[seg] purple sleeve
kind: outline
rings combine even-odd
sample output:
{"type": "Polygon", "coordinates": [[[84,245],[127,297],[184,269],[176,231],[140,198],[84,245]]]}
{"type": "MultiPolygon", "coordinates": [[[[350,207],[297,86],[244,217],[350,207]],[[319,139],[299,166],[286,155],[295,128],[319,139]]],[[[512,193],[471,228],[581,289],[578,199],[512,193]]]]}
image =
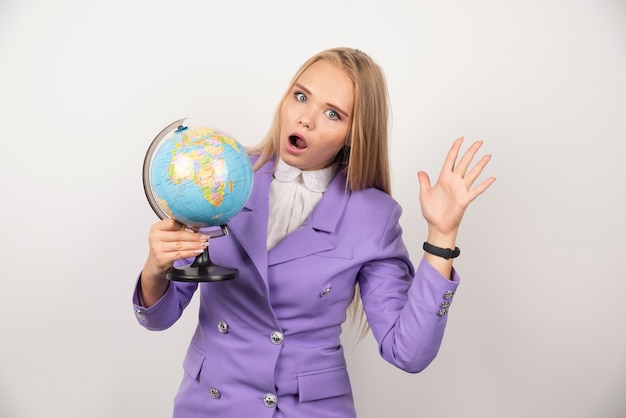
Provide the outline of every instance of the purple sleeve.
{"type": "Polygon", "coordinates": [[[399,207],[391,216],[381,242],[380,254],[377,259],[363,266],[359,275],[359,280],[363,304],[372,332],[378,343],[381,356],[387,361],[408,372],[416,373],[427,367],[437,355],[444,334],[449,307],[460,280],[455,270],[452,271],[452,280],[448,280],[442,276],[423,258],[415,272],[401,237],[402,233],[398,221],[400,213],[399,207]]]}
{"type": "Polygon", "coordinates": [[[192,283],[170,282],[167,291],[156,304],[148,308],[144,307],[141,298],[140,282],[138,278],[132,300],[135,315],[140,325],[150,330],[163,330],[168,328],[176,322],[180,317],[183,311],[190,301],[197,287],[197,283],[192,283]]]}

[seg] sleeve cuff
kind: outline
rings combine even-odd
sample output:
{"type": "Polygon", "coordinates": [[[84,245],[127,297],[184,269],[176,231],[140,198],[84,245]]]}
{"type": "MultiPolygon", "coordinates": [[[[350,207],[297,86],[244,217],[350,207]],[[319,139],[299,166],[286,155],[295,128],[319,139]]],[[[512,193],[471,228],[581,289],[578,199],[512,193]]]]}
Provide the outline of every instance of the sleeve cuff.
{"type": "Polygon", "coordinates": [[[139,324],[150,330],[160,330],[165,329],[172,325],[178,316],[179,306],[178,300],[176,294],[175,286],[170,283],[165,293],[153,306],[146,308],[141,298],[140,277],[139,275],[132,300],[134,312],[139,324]]]}
{"type": "Polygon", "coordinates": [[[418,294],[418,300],[422,300],[425,305],[431,308],[427,308],[440,317],[445,317],[448,313],[451,304],[457,288],[460,283],[460,277],[453,267],[450,281],[444,277],[422,257],[422,259],[416,271],[415,279],[410,291],[418,294]]]}

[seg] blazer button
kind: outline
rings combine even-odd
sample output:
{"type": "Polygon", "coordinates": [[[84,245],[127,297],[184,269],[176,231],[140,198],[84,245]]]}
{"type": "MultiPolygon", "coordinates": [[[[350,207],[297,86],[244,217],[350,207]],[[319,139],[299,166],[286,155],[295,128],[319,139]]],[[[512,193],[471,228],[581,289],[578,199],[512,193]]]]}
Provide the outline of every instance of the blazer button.
{"type": "Polygon", "coordinates": [[[438,316],[442,317],[446,315],[447,315],[448,311],[447,309],[442,309],[438,311],[438,316]]]}
{"type": "Polygon", "coordinates": [[[271,333],[270,338],[271,342],[276,345],[279,345],[283,342],[284,338],[283,334],[278,331],[275,331],[271,333]]]}
{"type": "Polygon", "coordinates": [[[440,306],[441,308],[445,308],[444,309],[449,307],[451,303],[449,302],[451,301],[444,301],[440,306]]]}
{"type": "Polygon", "coordinates": [[[444,297],[445,300],[451,300],[454,295],[454,292],[450,290],[449,290],[445,292],[444,297]]]}
{"type": "Polygon", "coordinates": [[[275,395],[270,393],[269,393],[265,395],[263,401],[265,406],[271,408],[275,407],[277,403],[277,399],[275,395]]]}
{"type": "Polygon", "coordinates": [[[324,289],[323,290],[320,294],[320,297],[324,297],[325,296],[329,293],[330,293],[331,289],[331,287],[328,287],[324,289]]]}
{"type": "Polygon", "coordinates": [[[218,331],[223,334],[227,334],[229,330],[228,324],[225,321],[221,320],[218,323],[218,331]]]}
{"type": "Polygon", "coordinates": [[[136,312],[135,312],[137,317],[142,320],[145,320],[145,313],[141,310],[136,310],[136,312]]]}
{"type": "Polygon", "coordinates": [[[221,394],[219,390],[213,387],[212,386],[209,390],[210,395],[215,399],[217,399],[221,398],[221,394]]]}

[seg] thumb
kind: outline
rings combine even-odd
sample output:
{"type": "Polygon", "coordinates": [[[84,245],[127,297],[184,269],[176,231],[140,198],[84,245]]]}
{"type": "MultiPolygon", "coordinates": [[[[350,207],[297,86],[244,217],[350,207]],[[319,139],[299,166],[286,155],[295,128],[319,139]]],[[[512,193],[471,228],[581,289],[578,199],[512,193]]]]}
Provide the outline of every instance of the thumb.
{"type": "Polygon", "coordinates": [[[421,193],[427,192],[431,187],[430,179],[427,173],[423,171],[419,171],[417,174],[419,182],[420,190],[421,193]]]}

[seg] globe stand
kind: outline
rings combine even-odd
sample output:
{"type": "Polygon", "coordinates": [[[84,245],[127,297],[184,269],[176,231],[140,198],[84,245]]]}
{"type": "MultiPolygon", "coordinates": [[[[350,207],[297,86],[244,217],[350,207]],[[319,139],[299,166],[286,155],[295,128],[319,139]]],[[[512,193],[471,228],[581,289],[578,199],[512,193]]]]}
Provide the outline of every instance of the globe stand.
{"type": "Polygon", "coordinates": [[[211,261],[207,247],[195,260],[190,266],[183,268],[170,268],[166,274],[166,278],[171,281],[192,282],[214,282],[230,280],[238,277],[238,270],[216,265],[211,261]]]}
{"type": "MultiPolygon", "coordinates": [[[[197,256],[193,263],[187,267],[179,268],[171,267],[166,273],[166,278],[171,281],[192,282],[214,282],[230,280],[238,277],[238,270],[234,268],[230,268],[214,264],[210,258],[208,247],[201,254],[197,256]]],[[[221,233],[214,234],[212,230],[209,234],[213,239],[221,236],[228,235],[226,224],[221,227],[221,233]]]]}

